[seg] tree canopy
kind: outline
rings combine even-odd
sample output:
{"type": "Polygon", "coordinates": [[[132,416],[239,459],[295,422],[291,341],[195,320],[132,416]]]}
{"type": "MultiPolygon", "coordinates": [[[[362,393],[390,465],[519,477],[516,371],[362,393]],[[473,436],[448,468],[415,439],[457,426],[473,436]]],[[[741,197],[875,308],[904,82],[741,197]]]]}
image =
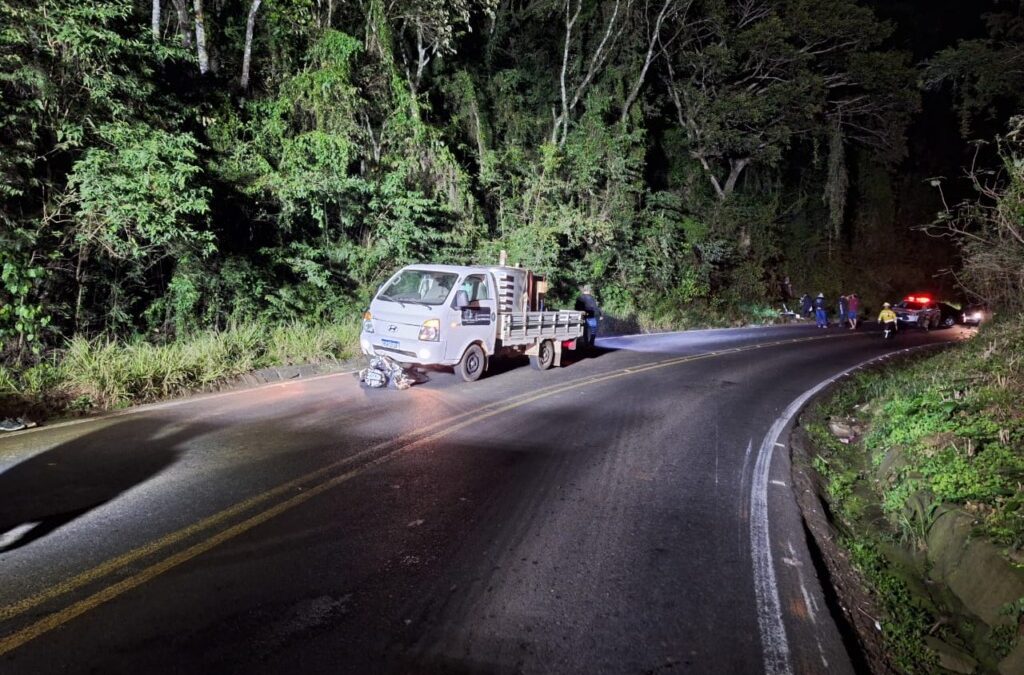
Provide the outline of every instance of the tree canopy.
{"type": "MultiPolygon", "coordinates": [[[[1,337],[8,352],[42,347],[76,333],[179,333],[243,319],[325,319],[353,310],[395,266],[414,261],[494,260],[503,248],[513,260],[548,274],[563,295],[590,281],[613,310],[623,314],[665,306],[704,306],[772,300],[782,276],[830,290],[844,281],[825,270],[826,261],[840,263],[868,222],[854,205],[871,175],[882,181],[906,153],[904,131],[919,105],[916,68],[891,42],[892,26],[854,0],[414,0],[145,0],[0,0],[0,137],[1,337]]],[[[930,70],[932,81],[953,76],[956,59],[941,54],[930,70]]]]}

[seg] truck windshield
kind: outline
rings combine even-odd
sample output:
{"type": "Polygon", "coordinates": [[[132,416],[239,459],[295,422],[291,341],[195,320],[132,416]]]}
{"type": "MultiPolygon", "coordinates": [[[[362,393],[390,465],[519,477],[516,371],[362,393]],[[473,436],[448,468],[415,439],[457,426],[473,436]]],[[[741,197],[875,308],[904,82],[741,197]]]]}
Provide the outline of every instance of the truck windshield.
{"type": "Polygon", "coordinates": [[[431,305],[439,305],[443,303],[454,285],[458,275],[453,273],[411,269],[402,271],[385,286],[376,299],[395,302],[407,302],[431,305]]]}

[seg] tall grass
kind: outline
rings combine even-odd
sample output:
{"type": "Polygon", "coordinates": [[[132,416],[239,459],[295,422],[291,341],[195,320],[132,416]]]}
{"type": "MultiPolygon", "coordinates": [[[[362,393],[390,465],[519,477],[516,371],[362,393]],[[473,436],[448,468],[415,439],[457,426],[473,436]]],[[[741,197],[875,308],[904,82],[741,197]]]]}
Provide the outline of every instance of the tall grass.
{"type": "Polygon", "coordinates": [[[158,345],[143,340],[121,341],[105,338],[73,338],[52,364],[40,364],[18,374],[0,366],[0,396],[36,400],[61,398],[82,407],[114,408],[181,395],[191,391],[208,389],[252,370],[281,365],[333,362],[353,357],[358,349],[359,322],[352,321],[330,325],[308,325],[296,323],[268,328],[257,324],[243,324],[218,332],[203,332],[168,344],[158,345]]]}
{"type": "Polygon", "coordinates": [[[19,392],[19,388],[16,376],[11,370],[1,365],[0,366],[0,396],[14,395],[19,392]]]}
{"type": "Polygon", "coordinates": [[[354,356],[358,350],[358,341],[361,325],[357,320],[344,323],[325,326],[308,326],[301,324],[292,324],[275,328],[270,334],[266,353],[267,365],[328,362],[354,356]]]}

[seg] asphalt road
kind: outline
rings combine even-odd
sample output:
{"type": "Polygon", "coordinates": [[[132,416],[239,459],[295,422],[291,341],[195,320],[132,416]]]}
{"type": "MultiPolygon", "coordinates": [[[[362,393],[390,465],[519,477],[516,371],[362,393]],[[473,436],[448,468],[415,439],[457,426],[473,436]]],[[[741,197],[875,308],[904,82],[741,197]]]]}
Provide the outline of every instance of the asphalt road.
{"type": "Polygon", "coordinates": [[[328,376],[142,408],[114,416],[0,436],[0,673],[140,673],[187,672],[292,673],[449,672],[453,673],[854,672],[851,660],[822,593],[792,494],[784,429],[793,402],[843,370],[895,350],[964,337],[969,331],[908,332],[892,343],[875,334],[792,326],[604,339],[601,354],[543,373],[509,362],[479,382],[466,385],[445,372],[406,392],[361,389],[352,374],[328,376]]]}

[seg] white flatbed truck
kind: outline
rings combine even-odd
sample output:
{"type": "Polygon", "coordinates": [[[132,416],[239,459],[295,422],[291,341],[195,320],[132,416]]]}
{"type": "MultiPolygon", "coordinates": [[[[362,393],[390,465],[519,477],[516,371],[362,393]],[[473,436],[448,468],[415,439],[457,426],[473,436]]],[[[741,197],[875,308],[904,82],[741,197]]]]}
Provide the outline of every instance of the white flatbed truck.
{"type": "Polygon", "coordinates": [[[543,308],[546,282],[526,269],[502,266],[411,265],[400,270],[381,286],[364,316],[360,342],[362,351],[369,356],[383,355],[403,364],[452,366],[465,381],[476,381],[486,371],[490,358],[504,354],[527,354],[534,369],[542,370],[561,365],[562,349],[573,349],[587,329],[584,312],[563,310],[550,311],[543,308]]]}

